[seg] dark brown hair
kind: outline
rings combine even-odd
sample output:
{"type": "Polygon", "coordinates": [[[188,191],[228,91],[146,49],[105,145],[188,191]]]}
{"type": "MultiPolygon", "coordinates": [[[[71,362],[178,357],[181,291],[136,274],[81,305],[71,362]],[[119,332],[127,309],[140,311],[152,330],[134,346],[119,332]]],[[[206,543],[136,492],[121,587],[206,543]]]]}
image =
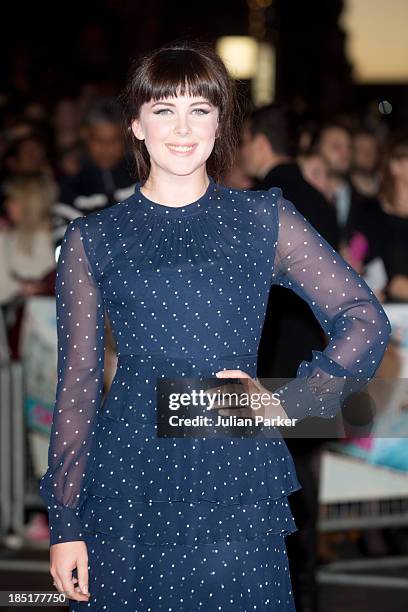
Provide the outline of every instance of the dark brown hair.
{"type": "Polygon", "coordinates": [[[384,158],[381,170],[381,179],[380,194],[386,201],[390,207],[395,207],[395,178],[390,167],[392,160],[399,159],[406,157],[408,158],[408,135],[397,135],[392,141],[388,147],[388,150],[384,158]]]}
{"type": "Polygon", "coordinates": [[[139,180],[144,184],[150,172],[150,157],[144,141],[136,138],[132,131],[131,125],[138,116],[142,105],[152,100],[156,101],[166,97],[175,97],[179,95],[201,96],[219,109],[219,123],[216,140],[211,154],[207,161],[207,171],[216,181],[220,180],[223,173],[232,166],[239,142],[243,116],[236,84],[221,59],[212,47],[208,43],[180,41],[154,50],[132,63],[126,86],[118,99],[122,109],[126,135],[135,158],[136,170],[139,180]]]}

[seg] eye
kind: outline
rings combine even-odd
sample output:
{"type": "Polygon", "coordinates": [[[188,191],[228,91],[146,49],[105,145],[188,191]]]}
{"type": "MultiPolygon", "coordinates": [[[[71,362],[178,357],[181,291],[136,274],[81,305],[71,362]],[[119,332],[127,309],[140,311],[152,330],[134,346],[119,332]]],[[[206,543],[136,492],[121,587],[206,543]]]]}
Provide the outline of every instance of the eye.
{"type": "Polygon", "coordinates": [[[156,111],[152,111],[155,112],[153,113],[158,115],[162,114],[166,114],[167,112],[171,112],[171,109],[167,108],[162,108],[164,109],[160,109],[156,111]]]}
{"type": "Polygon", "coordinates": [[[205,115],[209,113],[210,112],[206,109],[202,108],[197,108],[193,110],[193,112],[197,112],[197,114],[201,115],[205,115]]]}

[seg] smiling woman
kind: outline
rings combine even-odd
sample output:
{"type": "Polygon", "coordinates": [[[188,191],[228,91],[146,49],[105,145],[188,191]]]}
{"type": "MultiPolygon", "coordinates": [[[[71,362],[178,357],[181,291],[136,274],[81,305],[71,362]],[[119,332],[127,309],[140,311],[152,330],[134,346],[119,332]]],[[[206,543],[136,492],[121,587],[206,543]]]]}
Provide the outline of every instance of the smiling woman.
{"type": "Polygon", "coordinates": [[[122,202],[69,223],[61,248],[57,272],[58,382],[51,434],[48,470],[41,480],[41,492],[49,510],[51,539],[51,571],[58,589],[69,593],[71,610],[161,612],[295,611],[285,537],[297,529],[287,497],[300,487],[293,461],[283,439],[267,436],[226,439],[214,436],[158,437],[156,417],[158,378],[211,378],[221,371],[255,378],[258,349],[271,283],[287,285],[309,303],[331,340],[326,351],[301,367],[308,383],[281,392],[286,415],[302,418],[312,414],[331,415],[338,407],[336,381],[344,385],[344,376],[372,377],[385,349],[389,332],[385,313],[365,284],[286,199],[279,188],[252,192],[228,189],[215,180],[234,158],[239,118],[235,85],[215,51],[201,46],[179,45],[153,51],[134,68],[124,95],[125,120],[140,175],[133,194],[122,202]],[[106,308],[119,355],[117,369],[106,399],[102,401],[104,357],[104,313],[106,308]],[[88,596],[74,589],[76,580],[91,591],[88,596]]]}
{"type": "Polygon", "coordinates": [[[162,122],[164,129],[179,121],[181,133],[168,134],[167,144],[180,145],[193,144],[199,149],[199,142],[192,137],[195,133],[188,135],[188,127],[206,131],[205,137],[208,138],[208,128],[214,129],[216,122],[218,127],[214,140],[207,143],[207,172],[218,181],[226,169],[232,165],[238,144],[243,115],[242,109],[239,103],[235,82],[228,74],[222,60],[212,48],[206,45],[196,43],[187,45],[183,44],[166,47],[153,51],[132,67],[127,85],[120,99],[124,113],[124,118],[131,147],[134,153],[138,175],[141,182],[145,182],[150,173],[151,157],[143,131],[140,131],[140,124],[150,119],[148,126],[158,126],[158,121],[162,122]]]}
{"type": "Polygon", "coordinates": [[[194,199],[201,194],[206,177],[205,165],[213,150],[219,123],[219,112],[217,107],[199,97],[179,94],[176,98],[169,98],[156,102],[149,102],[142,105],[138,118],[133,121],[132,130],[137,139],[144,142],[150,158],[150,168],[149,177],[142,187],[148,196],[154,199],[154,192],[165,197],[164,201],[173,200],[172,193],[174,189],[175,204],[184,202],[188,188],[185,177],[189,175],[192,187],[197,185],[198,193],[192,188],[190,196],[194,199]],[[165,193],[159,194],[157,188],[161,185],[165,193]],[[179,189],[178,182],[183,180],[183,189],[179,189]],[[197,178],[202,179],[199,184],[197,178]]]}

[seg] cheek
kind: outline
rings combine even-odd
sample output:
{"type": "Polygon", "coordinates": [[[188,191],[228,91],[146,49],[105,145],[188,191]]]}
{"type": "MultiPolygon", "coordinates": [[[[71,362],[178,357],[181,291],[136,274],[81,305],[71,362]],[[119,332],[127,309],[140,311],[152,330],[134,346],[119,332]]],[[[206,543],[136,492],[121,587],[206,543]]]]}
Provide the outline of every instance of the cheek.
{"type": "Polygon", "coordinates": [[[251,143],[250,141],[244,141],[241,146],[241,154],[244,159],[248,161],[248,160],[252,159],[253,153],[251,143]]]}
{"type": "Polygon", "coordinates": [[[170,123],[163,122],[157,122],[153,121],[148,123],[145,127],[145,135],[146,141],[151,143],[163,141],[168,135],[171,129],[170,123]]]}
{"type": "Polygon", "coordinates": [[[202,122],[202,124],[198,122],[197,128],[201,133],[205,137],[208,139],[214,139],[216,135],[218,125],[216,117],[210,117],[212,118],[208,121],[202,122]]]}
{"type": "Polygon", "coordinates": [[[406,161],[405,160],[401,167],[402,171],[402,175],[405,177],[403,178],[408,178],[408,162],[406,161]]]}

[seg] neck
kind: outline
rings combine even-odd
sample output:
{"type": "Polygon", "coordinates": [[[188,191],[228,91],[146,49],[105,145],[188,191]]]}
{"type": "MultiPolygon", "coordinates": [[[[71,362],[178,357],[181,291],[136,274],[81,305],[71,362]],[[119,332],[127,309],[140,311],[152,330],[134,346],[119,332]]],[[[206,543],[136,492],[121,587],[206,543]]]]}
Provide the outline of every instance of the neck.
{"type": "Polygon", "coordinates": [[[256,178],[261,179],[265,177],[269,172],[277,166],[284,163],[288,163],[292,161],[291,157],[287,155],[279,154],[271,154],[268,158],[264,160],[257,172],[256,178]]]}
{"type": "Polygon", "coordinates": [[[408,183],[400,181],[396,182],[394,202],[393,203],[396,209],[403,211],[408,211],[408,183]]]}
{"type": "Polygon", "coordinates": [[[196,201],[204,194],[209,184],[209,178],[205,166],[188,175],[179,175],[168,173],[156,168],[152,167],[149,175],[141,190],[148,198],[160,204],[173,205],[177,206],[196,201]]]}
{"type": "Polygon", "coordinates": [[[330,181],[332,185],[334,190],[338,190],[338,189],[346,184],[346,180],[345,180],[344,176],[337,174],[331,174],[330,179],[330,181]]]}

